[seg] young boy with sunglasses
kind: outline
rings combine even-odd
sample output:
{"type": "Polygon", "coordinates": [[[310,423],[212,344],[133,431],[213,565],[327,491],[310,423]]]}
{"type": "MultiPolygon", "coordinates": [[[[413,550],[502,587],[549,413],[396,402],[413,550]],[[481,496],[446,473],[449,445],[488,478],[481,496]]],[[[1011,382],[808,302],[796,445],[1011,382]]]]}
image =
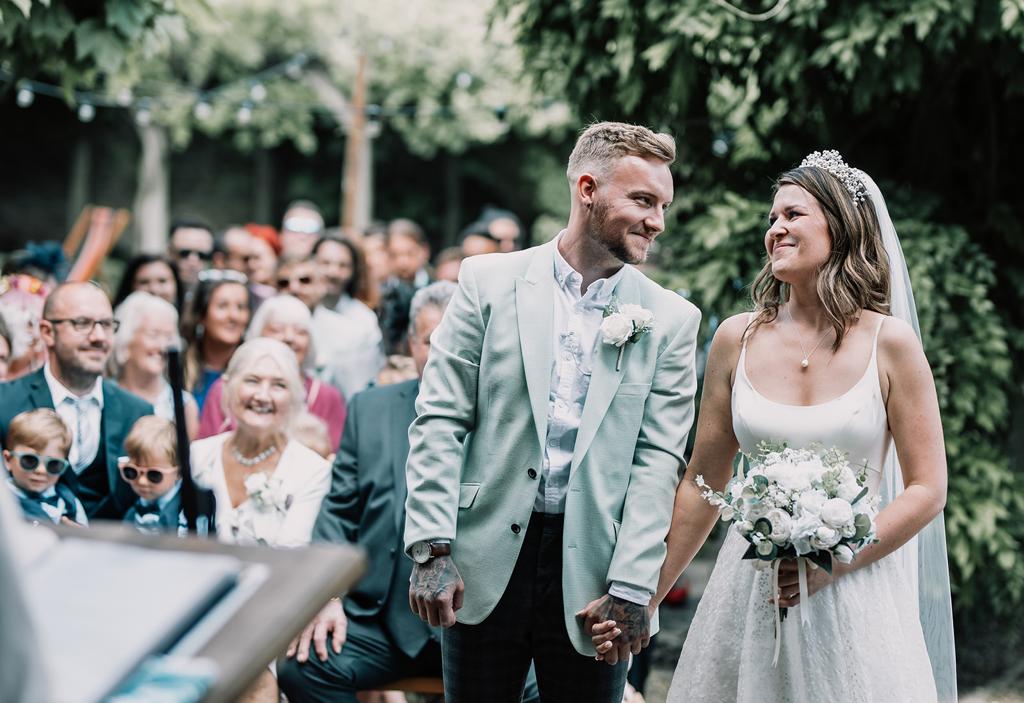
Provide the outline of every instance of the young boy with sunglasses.
{"type": "Polygon", "coordinates": [[[57,413],[53,409],[39,408],[16,416],[11,420],[5,442],[7,448],[2,452],[9,474],[9,486],[19,501],[26,518],[35,523],[46,520],[58,523],[89,525],[84,506],[67,485],[59,482],[60,475],[70,466],[67,456],[72,442],[71,432],[57,413]]]}
{"type": "Polygon", "coordinates": [[[124,522],[132,524],[142,532],[156,532],[166,530],[176,530],[183,535],[185,523],[181,508],[181,479],[177,459],[175,426],[170,420],[156,416],[145,416],[136,421],[126,438],[124,444],[128,456],[119,458],[119,472],[139,498],[125,515],[124,522]]]}

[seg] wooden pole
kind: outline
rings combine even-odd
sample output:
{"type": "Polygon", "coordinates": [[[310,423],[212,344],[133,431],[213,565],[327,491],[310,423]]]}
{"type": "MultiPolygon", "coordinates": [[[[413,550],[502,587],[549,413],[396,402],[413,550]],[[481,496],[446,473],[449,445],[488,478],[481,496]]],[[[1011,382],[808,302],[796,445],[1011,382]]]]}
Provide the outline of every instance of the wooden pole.
{"type": "Polygon", "coordinates": [[[364,153],[364,143],[366,139],[366,101],[367,57],[365,53],[360,53],[353,91],[349,125],[347,132],[342,190],[341,224],[343,228],[350,228],[358,225],[358,211],[362,189],[369,185],[361,182],[364,171],[361,167],[361,160],[364,153]]]}

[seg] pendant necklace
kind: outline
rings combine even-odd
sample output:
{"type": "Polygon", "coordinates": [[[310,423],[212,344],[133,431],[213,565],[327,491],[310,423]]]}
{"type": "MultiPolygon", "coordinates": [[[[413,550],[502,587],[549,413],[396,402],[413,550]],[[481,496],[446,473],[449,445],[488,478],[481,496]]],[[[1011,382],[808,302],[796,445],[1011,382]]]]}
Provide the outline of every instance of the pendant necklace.
{"type": "Polygon", "coordinates": [[[810,358],[815,352],[828,335],[831,330],[826,330],[824,334],[820,337],[809,353],[806,352],[802,342],[802,338],[799,332],[796,328],[796,324],[791,312],[787,306],[786,311],[791,321],[794,325],[796,334],[802,355],[802,359],[800,363],[802,370],[806,370],[809,366],[810,358]]]}

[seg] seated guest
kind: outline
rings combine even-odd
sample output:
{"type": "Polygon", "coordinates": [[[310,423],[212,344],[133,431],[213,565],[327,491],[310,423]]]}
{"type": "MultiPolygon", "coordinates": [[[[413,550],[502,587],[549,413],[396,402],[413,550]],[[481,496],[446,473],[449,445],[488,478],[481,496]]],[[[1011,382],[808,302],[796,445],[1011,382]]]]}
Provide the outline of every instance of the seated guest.
{"type": "Polygon", "coordinates": [[[308,448],[314,451],[330,463],[335,459],[335,447],[332,443],[329,435],[327,426],[322,419],[308,412],[304,411],[298,415],[292,425],[291,437],[308,448]]]}
{"type": "Polygon", "coordinates": [[[69,456],[72,470],[64,472],[60,481],[67,483],[83,503],[89,518],[121,519],[134,500],[130,488],[118,478],[117,459],[123,452],[124,437],[138,417],[154,413],[151,405],[102,377],[107,364],[117,323],[106,295],[93,283],[66,283],[56,287],[46,300],[39,332],[47,349],[47,361],[42,369],[11,382],[0,384],[0,433],[6,434],[12,418],[22,412],[37,408],[55,409],[73,435],[69,456]]]}
{"type": "Polygon", "coordinates": [[[215,242],[212,263],[213,267],[219,269],[231,269],[244,274],[247,270],[247,264],[251,251],[253,235],[241,225],[231,225],[215,238],[215,242]]]}
{"type": "Polygon", "coordinates": [[[457,283],[461,264],[465,257],[462,248],[458,247],[449,247],[441,251],[437,256],[435,262],[435,278],[438,280],[443,280],[457,283]]]}
{"type": "Polygon", "coordinates": [[[277,232],[272,226],[249,223],[244,227],[252,236],[249,253],[246,259],[246,273],[249,279],[250,286],[258,299],[265,300],[277,292],[274,286],[274,278],[281,249],[277,232]]]}
{"type": "MultiPolygon", "coordinates": [[[[114,338],[112,359],[115,376],[120,387],[152,403],[156,415],[171,421],[175,419],[171,387],[166,378],[166,349],[178,340],[178,313],[166,300],[141,291],[130,294],[115,310],[115,318],[120,323],[114,338]]],[[[198,407],[193,396],[185,390],[184,395],[185,422],[189,438],[194,438],[198,429],[199,419],[198,407]]]]}
{"type": "Polygon", "coordinates": [[[183,326],[183,335],[187,343],[184,359],[185,386],[191,390],[201,412],[208,390],[221,375],[235,350],[241,343],[251,316],[251,302],[246,277],[234,270],[214,270],[203,271],[183,326]]]}
{"type": "Polygon", "coordinates": [[[319,209],[313,202],[306,200],[297,200],[289,204],[283,217],[280,238],[283,256],[287,257],[308,258],[313,245],[324,230],[324,219],[319,209]]]}
{"type": "MultiPolygon", "coordinates": [[[[324,702],[355,703],[357,691],[377,688],[406,676],[441,676],[440,633],[419,619],[409,608],[408,585],[413,562],[403,552],[402,529],[404,523],[405,467],[408,451],[408,428],[416,416],[414,405],[420,381],[416,379],[381,388],[372,388],[353,397],[340,449],[334,463],[332,486],[323,503],[314,530],[315,541],[358,544],[371,560],[365,577],[342,599],[332,599],[278,662],[279,685],[291,703],[324,702]]],[[[456,285],[440,281],[419,291],[413,301],[410,345],[420,373],[427,360],[430,334],[439,322],[456,285]]],[[[537,700],[534,693],[525,700],[537,700]]]]}
{"type": "Polygon", "coordinates": [[[69,466],[67,458],[71,443],[71,432],[53,409],[41,408],[20,414],[13,418],[8,429],[3,457],[8,468],[10,487],[20,503],[25,517],[35,522],[47,520],[57,523],[67,522],[88,526],[85,508],[68,485],[58,482],[61,475],[69,466]]]}
{"type": "Polygon", "coordinates": [[[172,222],[169,229],[168,248],[168,255],[176,264],[187,295],[195,288],[201,272],[209,268],[214,248],[214,233],[209,224],[197,219],[179,219],[172,222]]]}
{"type": "Polygon", "coordinates": [[[181,505],[180,489],[182,484],[178,463],[176,430],[172,421],[156,416],[147,416],[137,420],[125,440],[126,455],[119,463],[120,474],[138,498],[125,515],[124,522],[131,524],[142,532],[155,532],[163,530],[177,530],[183,535],[187,529],[181,505]]]}
{"type": "Polygon", "coordinates": [[[330,464],[314,452],[289,437],[291,423],[304,406],[304,388],[294,353],[282,343],[274,339],[259,338],[244,343],[233,356],[224,375],[223,406],[236,425],[234,430],[193,442],[191,446],[192,471],[196,483],[213,491],[217,505],[217,533],[222,541],[285,547],[308,545],[319,507],[330,481],[330,464]]]}
{"type": "Polygon", "coordinates": [[[390,260],[391,276],[383,287],[380,314],[382,332],[386,354],[405,353],[405,335],[409,322],[409,306],[416,291],[429,283],[431,279],[426,267],[430,257],[430,247],[424,231],[417,223],[407,219],[396,219],[389,224],[387,232],[387,250],[390,260]]]}
{"type": "Polygon", "coordinates": [[[41,368],[45,362],[47,353],[39,332],[39,322],[42,316],[42,310],[51,287],[40,280],[27,275],[20,274],[0,277],[0,312],[6,322],[10,336],[11,353],[6,378],[1,380],[13,380],[41,368]]]}
{"type": "MultiPolygon", "coordinates": [[[[311,413],[324,421],[328,426],[331,446],[336,449],[340,440],[346,412],[344,401],[336,388],[313,377],[316,352],[312,337],[312,318],[309,310],[301,301],[290,295],[280,295],[265,302],[255,313],[246,336],[247,340],[264,337],[278,340],[288,346],[294,353],[302,371],[305,390],[305,408],[311,413]]],[[[211,386],[201,419],[198,438],[206,438],[235,428],[234,424],[222,405],[221,398],[223,383],[219,380],[211,386]]]]}
{"type": "Polygon", "coordinates": [[[140,254],[127,261],[113,304],[116,309],[132,292],[143,291],[164,299],[179,311],[183,310],[184,300],[184,290],[179,275],[176,263],[167,256],[156,254],[140,254]]]}
{"type": "Polygon", "coordinates": [[[9,366],[12,358],[13,344],[14,337],[1,311],[0,312],[0,381],[7,380],[9,366]]]}
{"type": "Polygon", "coordinates": [[[499,241],[490,234],[486,222],[479,221],[470,224],[461,232],[461,249],[463,256],[467,258],[473,256],[499,252],[499,241]]]}

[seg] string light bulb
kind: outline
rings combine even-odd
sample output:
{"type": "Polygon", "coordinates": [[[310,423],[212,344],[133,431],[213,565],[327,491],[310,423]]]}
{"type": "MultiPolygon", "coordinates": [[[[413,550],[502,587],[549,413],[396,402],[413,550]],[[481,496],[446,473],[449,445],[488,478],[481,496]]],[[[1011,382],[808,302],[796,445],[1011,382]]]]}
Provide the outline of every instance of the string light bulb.
{"type": "Polygon", "coordinates": [[[27,108],[33,104],[35,96],[34,92],[27,86],[23,86],[17,91],[16,101],[17,105],[22,108],[27,108]]]}
{"type": "Polygon", "coordinates": [[[236,120],[238,124],[244,126],[250,124],[252,117],[252,107],[247,103],[240,107],[236,114],[236,120]]]}
{"type": "Polygon", "coordinates": [[[96,113],[95,107],[91,103],[85,102],[78,106],[77,115],[79,120],[85,123],[91,122],[94,118],[96,113]]]}
{"type": "Polygon", "coordinates": [[[261,102],[267,98],[267,88],[261,83],[254,83],[250,89],[249,94],[253,101],[257,102],[261,102]]]}
{"type": "Polygon", "coordinates": [[[210,103],[205,100],[201,100],[194,105],[193,113],[195,118],[201,121],[207,120],[212,116],[213,108],[210,103]]]}

